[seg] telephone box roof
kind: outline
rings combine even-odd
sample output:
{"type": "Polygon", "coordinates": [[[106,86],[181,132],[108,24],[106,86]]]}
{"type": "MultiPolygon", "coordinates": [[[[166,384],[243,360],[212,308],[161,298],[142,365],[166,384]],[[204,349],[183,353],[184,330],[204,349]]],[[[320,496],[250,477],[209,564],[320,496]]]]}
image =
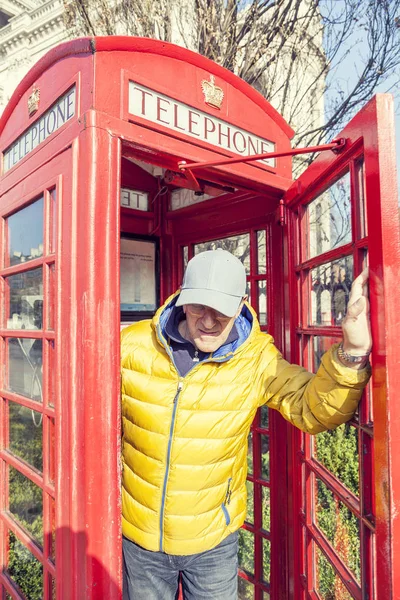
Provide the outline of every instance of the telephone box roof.
{"type": "Polygon", "coordinates": [[[210,73],[219,77],[246,96],[269,116],[289,139],[293,137],[294,132],[277,110],[258,92],[243,80],[228,70],[199,54],[171,43],[147,38],[124,36],[105,36],[80,38],[61,44],[51,50],[34,65],[16,88],[0,119],[0,135],[20,99],[45,71],[58,62],[70,56],[92,54],[103,52],[120,51],[152,54],[176,59],[206,70],[210,73]]]}

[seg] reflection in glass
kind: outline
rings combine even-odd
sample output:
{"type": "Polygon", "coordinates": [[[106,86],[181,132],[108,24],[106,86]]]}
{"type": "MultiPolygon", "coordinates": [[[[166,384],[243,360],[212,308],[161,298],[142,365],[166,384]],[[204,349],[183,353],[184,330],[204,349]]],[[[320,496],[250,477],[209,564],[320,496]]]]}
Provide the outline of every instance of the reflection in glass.
{"type": "Polygon", "coordinates": [[[253,450],[252,437],[252,433],[251,430],[248,436],[248,447],[247,458],[248,474],[252,475],[253,473],[253,450]]]}
{"type": "Polygon", "coordinates": [[[264,486],[262,488],[262,528],[269,532],[270,529],[270,489],[264,486]]]}
{"type": "Polygon", "coordinates": [[[311,271],[311,314],[310,325],[320,325],[325,326],[340,325],[345,315],[349,298],[350,290],[353,279],[353,256],[348,256],[319,266],[311,271]]]}
{"type": "Polygon", "coordinates": [[[266,293],[266,281],[257,281],[258,289],[259,312],[259,321],[260,325],[267,325],[267,316],[266,293]]]}
{"type": "Polygon", "coordinates": [[[262,230],[257,232],[257,263],[258,267],[257,272],[259,274],[266,274],[266,231],[262,230]]]}
{"type": "Polygon", "coordinates": [[[55,373],[56,365],[55,348],[55,344],[54,340],[49,340],[46,342],[47,346],[47,359],[48,369],[47,373],[48,381],[47,387],[48,393],[48,403],[50,407],[54,407],[55,397],[55,373]]]}
{"type": "Polygon", "coordinates": [[[270,459],[269,450],[269,436],[261,435],[261,451],[262,455],[261,476],[264,479],[269,480],[270,471],[269,464],[269,457],[270,459]]]}
{"type": "Polygon", "coordinates": [[[31,481],[10,465],[9,470],[9,509],[12,514],[37,542],[41,547],[43,543],[43,509],[42,490],[31,481]]]}
{"type": "Polygon", "coordinates": [[[238,600],[253,600],[254,598],[254,587],[252,584],[241,577],[238,577],[238,600]]]}
{"type": "Polygon", "coordinates": [[[320,462],[352,492],[358,496],[359,494],[359,458],[358,437],[357,428],[348,424],[343,424],[338,428],[318,434],[318,436],[313,437],[313,456],[320,462]]]}
{"type": "Polygon", "coordinates": [[[269,410],[267,406],[262,406],[260,410],[261,412],[261,427],[264,428],[268,429],[269,425],[269,410]]]}
{"type": "Polygon", "coordinates": [[[239,561],[239,567],[244,570],[251,574],[254,574],[254,535],[250,531],[244,530],[242,527],[239,531],[239,549],[238,553],[239,561]]]}
{"type": "Polygon", "coordinates": [[[359,521],[351,511],[343,504],[339,500],[325,484],[321,480],[317,479],[316,492],[316,502],[315,515],[316,523],[323,532],[334,548],[336,553],[346,565],[354,574],[358,582],[360,582],[360,530],[359,521]]]}
{"type": "Polygon", "coordinates": [[[28,206],[20,210],[6,219],[8,234],[8,261],[10,265],[18,264],[41,257],[43,254],[43,196],[41,198],[28,206]]]}
{"type": "Polygon", "coordinates": [[[271,555],[271,544],[269,540],[263,539],[263,580],[269,583],[270,577],[271,555]]]}
{"type": "Polygon", "coordinates": [[[9,308],[7,322],[7,328],[16,329],[27,329],[34,330],[43,328],[43,275],[42,268],[32,269],[6,278],[9,288],[9,308]]]}
{"type": "Polygon", "coordinates": [[[342,600],[352,600],[352,597],[340,578],[334,570],[331,564],[320,550],[316,544],[313,544],[314,552],[314,559],[316,567],[316,584],[315,586],[321,600],[335,600],[339,598],[342,600]]]}
{"type": "Polygon", "coordinates": [[[55,326],[55,299],[56,289],[55,280],[56,276],[55,269],[55,264],[53,263],[48,266],[48,277],[49,275],[48,284],[48,295],[47,302],[48,306],[47,325],[50,330],[54,330],[55,326]]]}
{"type": "Polygon", "coordinates": [[[307,210],[308,214],[308,259],[327,251],[341,246],[350,242],[352,238],[351,223],[350,182],[350,176],[348,172],[329,188],[310,203],[307,210]]]}
{"type": "Polygon", "coordinates": [[[361,160],[356,163],[356,178],[357,196],[357,200],[359,208],[360,218],[360,237],[362,238],[368,235],[366,212],[365,202],[364,181],[365,172],[364,167],[364,162],[365,161],[361,160]]]}
{"type": "Polygon", "coordinates": [[[13,533],[9,531],[9,543],[8,564],[7,569],[11,577],[25,595],[28,600],[43,600],[43,567],[39,562],[30,552],[25,546],[23,546],[13,533]]]}
{"type": "Polygon", "coordinates": [[[188,262],[188,246],[184,246],[182,249],[183,261],[183,266],[185,270],[188,262]]]}
{"type": "Polygon", "coordinates": [[[221,248],[228,251],[241,260],[246,269],[246,273],[250,274],[250,235],[247,233],[245,234],[238,235],[197,244],[194,247],[194,253],[196,254],[208,250],[214,250],[221,248]]]}
{"type": "Polygon", "coordinates": [[[247,506],[246,521],[249,523],[253,524],[254,522],[254,484],[250,481],[246,480],[247,500],[247,506]]]}
{"type": "Polygon", "coordinates": [[[49,548],[49,556],[52,560],[55,564],[56,542],[56,538],[55,515],[55,502],[54,498],[50,497],[49,499],[50,507],[50,520],[51,532],[49,548]]]}
{"type": "Polygon", "coordinates": [[[339,341],[337,338],[326,336],[313,336],[313,340],[311,361],[309,366],[309,370],[316,372],[320,365],[323,356],[325,352],[329,350],[331,346],[339,341]]]}
{"type": "Polygon", "coordinates": [[[42,415],[36,411],[34,411],[16,403],[9,401],[9,448],[12,453],[24,460],[39,471],[43,471],[43,454],[42,431],[42,415]]]}
{"type": "Polygon", "coordinates": [[[263,600],[270,600],[270,596],[267,592],[263,591],[263,600]]]}
{"type": "Polygon", "coordinates": [[[8,343],[9,377],[8,384],[8,388],[12,391],[34,400],[42,401],[42,339],[20,338],[9,338],[8,343]]]}
{"type": "Polygon", "coordinates": [[[48,450],[49,454],[48,469],[48,476],[50,484],[54,484],[55,480],[55,424],[53,418],[48,418],[48,450]]]}
{"type": "Polygon", "coordinates": [[[50,210],[51,218],[51,224],[50,229],[51,233],[50,240],[50,252],[52,253],[56,251],[56,229],[57,217],[56,206],[57,208],[56,199],[56,189],[54,188],[50,191],[50,195],[51,211],[50,210]]]}

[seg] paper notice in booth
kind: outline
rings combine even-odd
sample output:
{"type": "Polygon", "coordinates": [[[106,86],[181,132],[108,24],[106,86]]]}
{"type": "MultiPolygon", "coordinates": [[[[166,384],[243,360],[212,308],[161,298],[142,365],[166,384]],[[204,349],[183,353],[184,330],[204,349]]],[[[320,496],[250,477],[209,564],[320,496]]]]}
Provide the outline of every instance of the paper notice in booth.
{"type": "Polygon", "coordinates": [[[155,271],[156,263],[156,248],[155,243],[142,240],[137,240],[125,238],[121,238],[120,269],[120,293],[121,311],[156,311],[156,275],[155,271]]]}

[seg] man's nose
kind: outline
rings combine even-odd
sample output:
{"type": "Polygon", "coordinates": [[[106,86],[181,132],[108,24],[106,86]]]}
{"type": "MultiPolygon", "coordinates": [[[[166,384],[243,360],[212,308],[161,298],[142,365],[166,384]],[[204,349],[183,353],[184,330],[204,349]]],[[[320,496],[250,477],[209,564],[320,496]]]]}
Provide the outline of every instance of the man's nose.
{"type": "Polygon", "coordinates": [[[209,309],[206,309],[204,315],[202,319],[203,326],[204,326],[209,329],[211,329],[214,327],[216,320],[215,315],[213,311],[209,309]]]}

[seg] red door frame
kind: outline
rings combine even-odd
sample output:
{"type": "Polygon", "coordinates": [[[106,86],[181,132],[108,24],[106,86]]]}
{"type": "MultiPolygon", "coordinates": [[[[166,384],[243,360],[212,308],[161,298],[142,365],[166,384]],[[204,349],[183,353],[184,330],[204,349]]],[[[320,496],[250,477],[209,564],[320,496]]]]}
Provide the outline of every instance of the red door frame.
{"type": "MultiPolygon", "coordinates": [[[[352,172],[352,205],[354,242],[346,249],[354,254],[356,273],[361,271],[363,248],[369,249],[371,324],[374,343],[372,357],[372,392],[363,401],[360,410],[360,423],[367,423],[360,428],[361,481],[365,478],[364,485],[365,495],[358,510],[361,519],[365,521],[367,538],[361,540],[361,556],[365,567],[362,590],[355,597],[367,597],[379,599],[400,597],[400,591],[398,539],[400,522],[396,508],[400,498],[399,457],[400,435],[397,426],[397,410],[395,392],[400,383],[400,374],[396,346],[400,333],[397,306],[392,292],[396,287],[400,250],[394,132],[393,102],[390,95],[378,95],[357,114],[340,135],[346,139],[346,148],[338,158],[328,154],[320,155],[287,193],[285,198],[291,213],[289,234],[294,243],[288,240],[286,257],[289,291],[292,300],[289,318],[291,337],[291,359],[300,363],[302,359],[297,337],[303,331],[307,334],[306,315],[298,302],[300,295],[296,271],[301,267],[312,268],[313,261],[305,261],[301,256],[300,218],[302,208],[328,186],[349,165],[352,172]],[[358,193],[352,162],[358,157],[364,160],[364,186],[367,232],[365,237],[356,229],[360,216],[356,201],[358,193]],[[368,427],[370,401],[373,412],[373,428],[368,427]],[[365,460],[361,448],[366,454],[365,460]]],[[[307,592],[307,575],[304,579],[303,552],[298,552],[304,542],[301,523],[310,518],[310,506],[304,504],[302,488],[304,455],[302,433],[292,430],[290,454],[291,454],[290,475],[293,485],[293,496],[299,511],[293,511],[291,518],[295,535],[291,542],[290,553],[296,563],[297,576],[291,587],[296,598],[318,598],[314,592],[307,592]]],[[[329,261],[338,251],[326,252],[325,260],[329,261]]],[[[326,329],[315,333],[330,334],[326,329]]]]}

